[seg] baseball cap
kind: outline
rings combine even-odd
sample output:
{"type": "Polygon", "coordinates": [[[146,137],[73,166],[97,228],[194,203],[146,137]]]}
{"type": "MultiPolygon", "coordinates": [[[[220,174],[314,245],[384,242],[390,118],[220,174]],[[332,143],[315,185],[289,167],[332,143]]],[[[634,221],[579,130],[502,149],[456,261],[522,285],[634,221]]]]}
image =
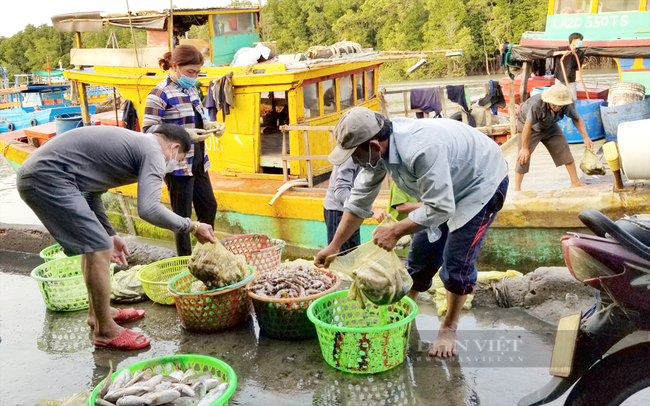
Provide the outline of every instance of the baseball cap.
{"type": "Polygon", "coordinates": [[[544,102],[553,104],[558,106],[562,106],[567,105],[573,103],[573,100],[569,92],[568,88],[562,85],[557,84],[548,88],[543,91],[541,97],[544,102]]]}
{"type": "Polygon", "coordinates": [[[377,119],[374,111],[364,107],[354,107],[342,115],[335,127],[334,133],[337,145],[333,151],[329,155],[328,160],[334,165],[340,165],[349,159],[359,145],[371,139],[380,132],[381,126],[377,119]]]}

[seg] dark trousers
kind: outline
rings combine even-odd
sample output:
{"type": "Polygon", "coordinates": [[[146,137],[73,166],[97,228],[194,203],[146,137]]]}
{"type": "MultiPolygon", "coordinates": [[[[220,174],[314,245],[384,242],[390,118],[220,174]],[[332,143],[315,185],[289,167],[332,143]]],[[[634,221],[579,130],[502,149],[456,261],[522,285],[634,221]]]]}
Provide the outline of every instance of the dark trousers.
{"type": "MultiPolygon", "coordinates": [[[[191,217],[193,204],[199,222],[210,224],[213,228],[217,210],[217,204],[208,174],[204,171],[204,163],[202,143],[195,143],[195,157],[199,157],[199,162],[195,161],[192,168],[193,176],[175,176],[171,174],[166,174],[165,179],[170,195],[171,205],[174,212],[183,217],[191,217]]],[[[192,249],[189,233],[175,233],[175,239],[178,256],[184,256],[191,255],[192,249]]]]}
{"type": "Polygon", "coordinates": [[[451,292],[460,295],[472,293],[477,277],[477,271],[475,263],[487,230],[494,220],[498,211],[502,208],[506,196],[509,180],[508,176],[506,176],[491,199],[480,212],[475,215],[471,220],[460,228],[450,232],[446,223],[438,227],[442,233],[441,238],[432,243],[429,241],[426,229],[413,234],[413,240],[408,259],[408,270],[413,279],[413,289],[420,292],[428,290],[431,286],[433,276],[440,270],[440,276],[446,289],[451,292]]]}
{"type": "MultiPolygon", "coordinates": [[[[344,212],[336,210],[328,210],[324,209],[324,214],[327,231],[328,244],[331,242],[335,234],[344,212]]],[[[351,249],[357,247],[360,243],[360,231],[356,230],[352,236],[343,244],[340,251],[343,252],[351,249]]]]}

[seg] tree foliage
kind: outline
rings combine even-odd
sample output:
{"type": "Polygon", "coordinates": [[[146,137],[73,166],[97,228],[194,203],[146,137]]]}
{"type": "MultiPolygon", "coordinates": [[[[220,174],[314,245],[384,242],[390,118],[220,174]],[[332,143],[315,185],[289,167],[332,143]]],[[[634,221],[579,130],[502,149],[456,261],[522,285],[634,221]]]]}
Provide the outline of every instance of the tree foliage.
{"type": "MultiPolygon", "coordinates": [[[[497,69],[500,50],[505,42],[517,43],[524,31],[544,29],[548,0],[281,0],[267,0],[262,12],[261,34],[263,39],[277,41],[277,50],[283,53],[304,51],[315,45],[329,45],[342,40],[350,40],[378,50],[431,50],[462,49],[463,56],[444,59],[442,54],[430,54],[427,64],[408,78],[422,78],[446,75],[462,75],[493,72],[497,69]]],[[[46,68],[46,55],[49,55],[51,66],[59,66],[59,60],[64,68],[70,68],[69,59],[70,49],[76,45],[73,33],[57,33],[52,26],[42,25],[37,27],[30,25],[10,38],[0,37],[0,65],[7,67],[10,78],[17,73],[25,73],[46,68]]],[[[113,33],[120,48],[133,47],[133,38],[130,29],[106,26],[103,33],[83,33],[83,47],[102,48],[110,45],[109,38],[113,33]]],[[[415,63],[415,59],[388,63],[382,73],[382,80],[396,80],[404,78],[406,68],[415,63]]],[[[193,28],[188,35],[192,38],[207,38],[207,25],[193,28]]],[[[146,31],[135,30],[135,42],[138,47],[146,46],[146,31]]],[[[254,3],[247,0],[232,0],[232,6],[249,6],[254,3]]]]}

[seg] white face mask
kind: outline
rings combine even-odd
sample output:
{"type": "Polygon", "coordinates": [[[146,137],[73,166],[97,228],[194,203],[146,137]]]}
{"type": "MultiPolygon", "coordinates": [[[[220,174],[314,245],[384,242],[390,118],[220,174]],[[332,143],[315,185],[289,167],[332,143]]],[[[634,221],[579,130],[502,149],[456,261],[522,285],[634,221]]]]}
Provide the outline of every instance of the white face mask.
{"type": "Polygon", "coordinates": [[[175,151],[175,155],[168,161],[166,163],[166,173],[170,173],[173,172],[178,163],[177,159],[178,155],[178,149],[179,151],[178,147],[175,151]]]}
{"type": "Polygon", "coordinates": [[[377,162],[373,165],[371,162],[372,156],[372,149],[370,143],[369,146],[369,155],[368,162],[365,162],[367,163],[360,165],[364,168],[369,169],[377,169],[377,168],[383,161],[383,157],[380,157],[377,162]]]}

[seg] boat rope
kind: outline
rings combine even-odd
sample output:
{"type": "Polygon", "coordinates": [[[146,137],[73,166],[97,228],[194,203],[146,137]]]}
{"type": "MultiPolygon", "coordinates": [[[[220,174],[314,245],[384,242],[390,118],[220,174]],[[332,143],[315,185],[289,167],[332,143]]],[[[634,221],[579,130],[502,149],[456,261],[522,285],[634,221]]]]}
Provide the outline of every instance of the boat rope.
{"type": "Polygon", "coordinates": [[[491,281],[490,286],[495,294],[496,300],[498,305],[503,308],[508,308],[512,307],[512,303],[511,298],[508,291],[508,276],[502,276],[504,277],[497,281],[491,281]]]}
{"type": "Polygon", "coordinates": [[[131,33],[132,34],[133,44],[135,54],[135,58],[137,66],[139,69],[141,67],[140,62],[138,56],[136,40],[133,27],[132,25],[131,14],[129,7],[129,2],[130,1],[126,0],[127,11],[131,33]]]}

